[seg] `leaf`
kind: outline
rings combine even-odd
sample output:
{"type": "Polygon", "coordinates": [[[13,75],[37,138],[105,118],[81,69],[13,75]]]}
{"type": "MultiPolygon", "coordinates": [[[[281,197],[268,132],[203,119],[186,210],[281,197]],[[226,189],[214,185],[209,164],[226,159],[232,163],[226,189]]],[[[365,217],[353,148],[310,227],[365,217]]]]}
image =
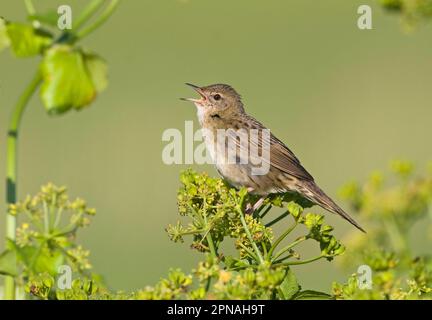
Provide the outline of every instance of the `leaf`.
{"type": "Polygon", "coordinates": [[[30,21],[37,21],[43,24],[54,27],[57,27],[57,23],[59,18],[59,16],[56,10],[50,10],[48,11],[43,13],[39,13],[32,15],[28,17],[30,21]]]}
{"type": "Polygon", "coordinates": [[[32,26],[18,23],[8,23],[6,26],[7,34],[9,38],[12,50],[17,57],[28,57],[36,55],[42,53],[43,50],[50,45],[52,38],[50,34],[42,30],[33,28],[32,26]]]}
{"type": "Polygon", "coordinates": [[[57,250],[51,251],[53,250],[43,250],[36,259],[34,266],[34,270],[33,270],[36,274],[46,272],[53,276],[57,276],[58,269],[64,262],[64,257],[61,251],[57,250]]]}
{"type": "Polygon", "coordinates": [[[38,251],[36,247],[27,245],[27,246],[20,247],[15,244],[13,242],[9,244],[9,245],[13,246],[17,254],[17,257],[19,261],[23,263],[27,267],[31,265],[36,257],[36,255],[38,251]]]}
{"type": "Polygon", "coordinates": [[[48,247],[44,246],[42,248],[33,246],[29,246],[19,247],[15,245],[15,250],[16,250],[18,259],[22,262],[29,271],[35,274],[46,272],[54,276],[57,274],[58,267],[64,262],[64,257],[62,253],[58,250],[50,250],[48,247]]]}
{"type": "Polygon", "coordinates": [[[0,52],[9,45],[9,38],[7,32],[6,24],[4,20],[5,19],[0,18],[0,52]]]}
{"type": "Polygon", "coordinates": [[[107,66],[104,60],[98,56],[94,54],[85,54],[85,60],[86,66],[92,80],[94,86],[97,92],[101,92],[106,88],[108,83],[107,78],[107,66]]]}
{"type": "Polygon", "coordinates": [[[300,291],[296,293],[293,297],[293,300],[329,300],[334,298],[329,294],[322,292],[311,290],[303,290],[305,291],[300,291]]]}
{"type": "Polygon", "coordinates": [[[90,104],[101,90],[106,86],[106,66],[102,59],[95,55],[86,54],[79,50],[66,45],[58,45],[48,50],[45,55],[41,65],[41,70],[43,79],[43,83],[41,87],[41,97],[47,111],[51,114],[61,114],[73,108],[78,110],[90,104]]]}
{"type": "Polygon", "coordinates": [[[301,289],[294,274],[291,270],[292,269],[288,269],[287,271],[284,279],[280,285],[279,290],[280,288],[279,292],[281,295],[281,299],[288,300],[292,299],[295,294],[301,289]]]}
{"type": "Polygon", "coordinates": [[[7,249],[1,254],[0,255],[0,274],[5,275],[15,276],[18,274],[17,265],[17,259],[16,252],[13,250],[7,249]]]}

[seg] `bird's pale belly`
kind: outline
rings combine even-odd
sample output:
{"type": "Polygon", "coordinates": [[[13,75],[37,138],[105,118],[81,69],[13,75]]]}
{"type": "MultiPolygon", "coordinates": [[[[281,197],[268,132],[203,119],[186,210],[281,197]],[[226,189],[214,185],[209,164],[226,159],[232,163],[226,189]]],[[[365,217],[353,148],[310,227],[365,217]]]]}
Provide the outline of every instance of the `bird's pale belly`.
{"type": "Polygon", "coordinates": [[[245,187],[251,189],[251,193],[262,195],[267,195],[271,193],[279,193],[296,190],[294,183],[292,188],[289,187],[289,182],[287,185],[287,177],[279,170],[274,168],[270,168],[269,172],[264,175],[253,174],[254,165],[247,160],[248,155],[235,153],[235,157],[229,155],[228,144],[224,141],[217,141],[214,136],[204,137],[206,146],[212,160],[215,165],[218,172],[228,183],[237,188],[245,187]]]}
{"type": "Polygon", "coordinates": [[[243,187],[250,188],[252,194],[265,195],[272,193],[281,193],[289,191],[295,191],[294,184],[292,190],[285,185],[282,184],[282,179],[279,185],[274,182],[278,180],[273,178],[278,173],[271,171],[266,175],[253,175],[251,172],[251,166],[246,164],[220,164],[220,163],[216,165],[217,170],[222,177],[229,183],[235,187],[239,188],[243,187]]]}

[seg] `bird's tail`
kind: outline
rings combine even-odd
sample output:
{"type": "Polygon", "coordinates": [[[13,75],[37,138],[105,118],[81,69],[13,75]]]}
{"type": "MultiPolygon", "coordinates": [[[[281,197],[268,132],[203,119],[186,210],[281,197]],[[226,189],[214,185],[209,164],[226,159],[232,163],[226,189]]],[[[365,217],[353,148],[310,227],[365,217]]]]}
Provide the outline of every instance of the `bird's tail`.
{"type": "Polygon", "coordinates": [[[304,183],[302,187],[301,187],[303,195],[309,200],[327,210],[331,212],[339,215],[343,218],[349,222],[361,231],[365,233],[367,232],[350,216],[341,208],[328,196],[317,186],[315,182],[311,181],[311,182],[304,183]]]}

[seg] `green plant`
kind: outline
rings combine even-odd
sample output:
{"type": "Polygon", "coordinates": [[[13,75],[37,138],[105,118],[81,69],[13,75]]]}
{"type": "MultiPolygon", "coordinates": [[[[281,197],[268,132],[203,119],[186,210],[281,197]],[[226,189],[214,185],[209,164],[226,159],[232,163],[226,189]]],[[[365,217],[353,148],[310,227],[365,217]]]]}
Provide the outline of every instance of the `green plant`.
{"type": "Polygon", "coordinates": [[[421,21],[424,21],[432,17],[432,0],[379,0],[380,4],[388,11],[395,13],[399,13],[402,17],[405,26],[410,28],[421,21]]]}
{"type": "Polygon", "coordinates": [[[432,299],[432,261],[430,255],[414,253],[409,240],[409,232],[416,223],[426,218],[430,212],[432,197],[432,173],[418,177],[414,176],[412,163],[397,161],[391,165],[397,176],[386,184],[382,174],[375,172],[366,184],[350,183],[341,192],[366,223],[368,235],[352,232],[345,241],[349,249],[337,262],[348,271],[365,263],[373,270],[372,289],[360,289],[358,285],[359,275],[353,274],[344,284],[334,283],[331,294],[302,289],[296,278],[291,266],[312,262],[319,259],[331,260],[345,252],[345,247],[331,235],[331,227],[324,225],[322,216],[303,212],[309,204],[293,195],[270,197],[253,216],[244,214],[246,203],[257,200],[244,190],[233,190],[221,180],[188,170],[181,174],[182,185],[178,194],[178,206],[182,221],[168,226],[167,231],[172,241],[183,242],[190,237],[192,249],[203,254],[203,258],[190,273],[174,269],[156,284],[131,293],[111,292],[95,277],[83,274],[73,282],[72,289],[56,290],[55,275],[45,272],[33,274],[26,285],[27,292],[36,297],[44,299],[432,299]],[[316,241],[319,245],[319,254],[306,259],[297,245],[305,241],[316,241]],[[275,237],[273,224],[292,220],[292,225],[279,235],[275,237]],[[276,211],[278,207],[287,209],[274,219],[267,221],[269,210],[276,211]],[[398,237],[390,234],[397,231],[398,237]],[[228,247],[233,241],[233,249],[228,247]]]}
{"type": "Polygon", "coordinates": [[[204,254],[203,259],[192,272],[186,273],[176,269],[170,271],[167,277],[156,284],[133,293],[111,293],[87,275],[82,274],[80,279],[76,279],[70,290],[55,290],[55,275],[42,269],[37,273],[33,273],[26,286],[27,292],[42,299],[54,298],[59,299],[214,299],[328,299],[332,297],[328,294],[311,290],[302,290],[290,266],[311,263],[319,259],[331,260],[344,252],[345,248],[331,234],[332,228],[324,224],[323,217],[312,213],[304,213],[303,207],[293,201],[305,202],[294,195],[278,196],[268,199],[254,216],[243,214],[247,202],[257,200],[243,189],[237,191],[226,185],[221,179],[217,179],[189,170],[182,173],[181,178],[182,185],[178,194],[179,213],[187,222],[168,226],[167,231],[172,241],[183,242],[186,236],[192,237],[192,249],[204,254]],[[299,244],[306,241],[316,241],[319,246],[318,255],[306,259],[297,248],[299,244]],[[286,222],[290,217],[293,224],[276,238],[271,226],[280,221],[286,222]],[[271,209],[276,207],[287,208],[276,218],[264,223],[264,218],[271,209]],[[229,243],[228,239],[234,239],[235,254],[228,255],[222,249],[222,243],[229,243]],[[301,234],[292,238],[294,231],[301,234]]]}
{"type": "Polygon", "coordinates": [[[86,202],[79,198],[72,201],[68,198],[65,187],[57,187],[51,183],[42,187],[40,192],[32,197],[28,195],[24,201],[9,205],[9,214],[20,219],[21,223],[16,232],[16,241],[8,240],[7,247],[0,259],[0,273],[14,277],[17,283],[22,287],[30,280],[42,274],[51,275],[54,279],[59,273],[59,266],[68,265],[78,275],[91,279],[98,278],[90,272],[91,265],[88,259],[89,251],[76,243],[76,235],[79,229],[89,225],[91,216],[95,215],[95,210],[87,207],[86,202]]]}
{"type": "MultiPolygon", "coordinates": [[[[412,163],[405,161],[395,161],[390,164],[395,177],[387,178],[380,172],[375,172],[365,184],[351,183],[344,187],[341,192],[367,224],[368,238],[361,238],[354,234],[350,234],[345,241],[350,250],[340,261],[342,266],[346,269],[351,269],[362,264],[370,266],[373,272],[372,284],[373,290],[359,290],[357,280],[358,274],[352,275],[346,284],[334,284],[333,292],[337,298],[348,299],[432,299],[432,258],[430,253],[419,253],[410,241],[412,230],[421,221],[430,220],[432,211],[432,170],[421,176],[416,175],[412,163]]],[[[417,238],[421,235],[417,232],[417,238]]]]}
{"type": "MultiPolygon", "coordinates": [[[[74,21],[72,30],[58,31],[56,10],[43,13],[37,13],[31,0],[25,0],[29,23],[10,22],[0,17],[0,50],[9,46],[16,57],[23,58],[41,56],[42,59],[32,79],[21,95],[12,113],[9,125],[7,143],[7,204],[14,204],[17,199],[17,145],[20,125],[23,114],[31,98],[40,86],[40,96],[47,112],[51,115],[63,114],[71,109],[80,110],[91,103],[95,98],[106,86],[106,64],[98,55],[87,52],[78,46],[78,42],[102,25],[113,13],[120,0],[113,0],[109,1],[97,0],[90,1],[88,5],[74,21]],[[93,23],[88,24],[89,20],[103,7],[103,10],[93,23]]],[[[7,213],[6,218],[6,236],[9,243],[8,246],[16,240],[16,216],[7,213]]],[[[5,280],[5,299],[15,299],[15,285],[13,277],[7,276],[5,280]]]]}
{"type": "MultiPolygon", "coordinates": [[[[179,191],[178,198],[179,214],[186,218],[187,222],[168,226],[167,231],[173,241],[182,242],[186,236],[192,237],[191,247],[195,250],[206,253],[207,259],[199,265],[193,273],[198,289],[182,293],[188,298],[194,298],[198,291],[200,298],[209,297],[239,299],[290,299],[314,294],[310,291],[302,291],[290,266],[309,263],[321,259],[331,260],[346,250],[332,234],[332,227],[325,225],[323,216],[311,213],[304,213],[298,202],[309,205],[295,195],[275,196],[267,199],[261,208],[252,215],[244,215],[246,204],[256,201],[256,197],[249,195],[245,189],[236,190],[226,185],[223,180],[214,178],[188,170],[181,175],[182,186],[179,191]],[[316,256],[305,258],[297,249],[299,244],[308,240],[318,242],[320,250],[316,256]],[[286,224],[289,217],[293,222],[281,235],[275,236],[271,226],[280,221],[286,224]],[[229,255],[222,250],[222,244],[228,238],[234,239],[235,255],[229,255]],[[286,208],[277,218],[265,222],[265,217],[273,207],[286,208]],[[294,230],[298,232],[303,229],[303,234],[297,235],[293,238],[294,230]]],[[[165,298],[159,286],[145,291],[147,298],[165,298]]],[[[326,294],[315,293],[321,298],[326,294]]]]}

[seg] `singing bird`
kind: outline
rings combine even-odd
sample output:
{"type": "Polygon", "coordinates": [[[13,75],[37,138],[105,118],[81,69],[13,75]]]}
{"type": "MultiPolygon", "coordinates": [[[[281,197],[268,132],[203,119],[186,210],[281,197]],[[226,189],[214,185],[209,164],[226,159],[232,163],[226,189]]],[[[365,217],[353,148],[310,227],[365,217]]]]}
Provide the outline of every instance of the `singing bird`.
{"type": "Polygon", "coordinates": [[[258,157],[258,154],[253,155],[247,150],[248,146],[243,143],[242,135],[247,135],[254,130],[259,132],[270,131],[257,120],[246,113],[240,96],[234,88],[226,84],[216,84],[200,87],[192,84],[186,83],[200,95],[200,99],[190,98],[180,98],[183,100],[190,101],[195,104],[200,125],[204,131],[212,134],[204,134],[204,141],[219,174],[229,183],[237,188],[246,187],[250,193],[262,196],[253,206],[252,211],[259,207],[268,194],[294,192],[328,211],[339,215],[360,230],[366,232],[363,228],[328,196],[321,189],[316,183],[311,175],[302,165],[298,159],[290,149],[270,132],[267,144],[263,141],[264,135],[260,134],[258,139],[245,139],[250,144],[254,144],[259,149],[266,145],[269,150],[268,169],[266,174],[254,174],[259,159],[241,159],[241,157],[258,157]],[[236,161],[227,161],[228,150],[221,152],[225,148],[235,148],[236,161]],[[217,139],[219,130],[229,132],[224,139],[217,139]]]}

